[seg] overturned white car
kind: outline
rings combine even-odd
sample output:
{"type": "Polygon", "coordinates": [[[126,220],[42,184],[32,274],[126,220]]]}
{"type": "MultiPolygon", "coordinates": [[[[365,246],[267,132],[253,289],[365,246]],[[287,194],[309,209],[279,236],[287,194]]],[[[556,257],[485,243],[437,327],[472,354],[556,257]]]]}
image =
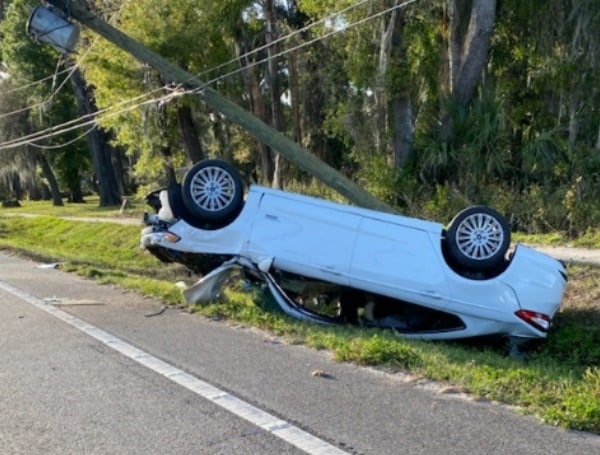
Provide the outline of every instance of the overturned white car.
{"type": "Polygon", "coordinates": [[[180,262],[203,277],[183,293],[190,302],[213,297],[224,275],[232,267],[241,268],[248,280],[266,285],[282,309],[291,316],[323,323],[349,323],[392,328],[406,336],[430,339],[449,339],[491,335],[506,335],[515,346],[524,340],[545,337],[555,313],[560,307],[567,280],[565,266],[555,259],[520,244],[510,251],[510,229],[506,220],[496,211],[484,206],[474,206],[461,211],[446,229],[442,224],[335,203],[315,198],[252,185],[245,199],[242,180],[234,168],[220,160],[206,160],[193,165],[180,184],[151,193],[146,200],[158,213],[144,216],[147,227],[142,230],[141,245],[165,262],[180,262]]]}

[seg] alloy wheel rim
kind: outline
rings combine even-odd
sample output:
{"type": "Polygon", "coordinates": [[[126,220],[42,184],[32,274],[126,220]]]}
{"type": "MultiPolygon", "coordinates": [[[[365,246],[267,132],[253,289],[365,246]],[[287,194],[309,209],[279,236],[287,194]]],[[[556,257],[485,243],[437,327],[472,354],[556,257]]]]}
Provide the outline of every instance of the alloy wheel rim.
{"type": "Polygon", "coordinates": [[[502,227],[499,221],[492,216],[482,213],[478,213],[467,217],[459,225],[456,234],[456,239],[458,247],[462,254],[471,259],[478,260],[484,260],[493,257],[501,247],[504,241],[504,235],[502,227]]]}
{"type": "Polygon", "coordinates": [[[198,171],[193,178],[190,187],[191,196],[197,205],[204,210],[212,212],[220,211],[228,207],[233,201],[235,193],[236,185],[231,175],[225,170],[219,167],[213,166],[209,166],[198,171]]]}

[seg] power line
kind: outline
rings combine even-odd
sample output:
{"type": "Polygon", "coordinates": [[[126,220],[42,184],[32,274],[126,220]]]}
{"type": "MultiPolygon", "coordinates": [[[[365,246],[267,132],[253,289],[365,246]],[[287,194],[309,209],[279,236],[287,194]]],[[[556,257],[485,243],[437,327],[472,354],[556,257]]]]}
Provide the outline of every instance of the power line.
{"type": "MultiPolygon", "coordinates": [[[[217,82],[240,72],[247,68],[266,62],[270,59],[266,58],[260,61],[255,62],[225,74],[206,83],[202,87],[186,91],[180,91],[142,102],[116,112],[105,113],[117,106],[128,103],[147,96],[163,88],[156,89],[152,91],[121,102],[101,110],[95,113],[82,116],[78,118],[17,139],[5,142],[0,144],[0,150],[10,149],[23,145],[30,144],[34,141],[50,138],[81,127],[89,125],[96,124],[97,118],[112,117],[131,111],[141,106],[153,103],[165,101],[169,101],[174,98],[188,94],[193,94],[197,93],[207,86],[217,82]]],[[[395,5],[384,10],[357,21],[336,29],[324,35],[281,52],[271,57],[276,58],[305,47],[314,43],[328,38],[338,33],[344,32],[350,29],[391,12],[397,9],[402,8],[414,3],[419,0],[408,0],[400,4],[395,5]]],[[[339,15],[339,12],[328,17],[335,17],[339,15]]]]}
{"type": "MultiPolygon", "coordinates": [[[[63,81],[57,89],[54,89],[50,96],[45,100],[36,104],[24,107],[14,111],[0,114],[0,119],[8,117],[40,107],[52,100],[64,86],[74,72],[78,69],[97,43],[99,39],[98,36],[87,49],[77,64],[71,66],[60,71],[57,71],[51,76],[46,77],[23,86],[12,89],[5,92],[0,92],[0,95],[8,94],[26,88],[43,83],[49,79],[56,79],[62,73],[69,72],[68,76],[63,81]]],[[[116,12],[109,20],[109,22],[113,20],[117,14],[116,12]]],[[[121,7],[132,1],[130,0],[126,0],[121,7]]],[[[62,59],[61,55],[58,60],[58,64],[62,59]]],[[[103,12],[98,13],[102,14],[103,12]]]]}
{"type": "Polygon", "coordinates": [[[66,70],[54,73],[54,75],[44,79],[45,80],[50,78],[55,79],[57,75],[68,71],[69,73],[63,80],[60,85],[56,88],[52,90],[52,92],[48,98],[38,103],[18,109],[14,111],[9,112],[0,114],[0,119],[16,115],[20,113],[26,112],[43,106],[51,101],[60,91],[73,74],[77,69],[79,65],[73,65],[66,70]]]}
{"type": "Polygon", "coordinates": [[[366,3],[374,1],[372,0],[360,0],[360,1],[330,15],[291,32],[286,35],[282,36],[267,44],[260,46],[237,57],[210,69],[201,72],[197,77],[201,78],[203,76],[216,71],[229,65],[238,62],[239,59],[246,58],[281,42],[288,40],[297,35],[305,32],[321,24],[325,24],[333,19],[366,3]]]}
{"type": "Polygon", "coordinates": [[[26,89],[33,86],[38,85],[50,79],[52,79],[61,74],[70,71],[71,67],[68,67],[52,75],[44,77],[44,78],[36,80],[21,86],[6,90],[7,91],[0,92],[0,96],[5,95],[22,90],[26,89]]]}
{"type": "MultiPolygon", "coordinates": [[[[201,92],[204,87],[211,85],[221,80],[244,71],[246,69],[262,64],[272,59],[280,57],[318,42],[326,39],[336,34],[343,32],[389,13],[395,10],[409,5],[418,1],[419,0],[408,0],[400,4],[391,7],[355,22],[329,32],[322,36],[320,36],[291,48],[280,52],[272,56],[248,64],[218,77],[207,82],[201,87],[194,89],[193,93],[201,92]]],[[[337,16],[341,13],[337,13],[329,18],[337,16]]],[[[268,47],[272,44],[263,46],[262,48],[268,47]]]]}
{"type": "MultiPolygon", "coordinates": [[[[99,117],[105,112],[116,106],[135,100],[134,98],[102,110],[96,113],[76,119],[18,139],[0,144],[0,150],[11,148],[26,144],[30,144],[32,140],[40,140],[59,135],[86,125],[90,125],[96,121],[95,117],[99,117]],[[91,116],[95,118],[91,120],[77,124],[78,121],[91,116]]],[[[273,58],[281,56],[336,34],[372,20],[396,9],[407,6],[418,0],[410,0],[400,4],[389,8],[385,10],[367,17],[341,28],[336,29],[325,35],[299,45],[273,56],[273,58]]],[[[140,106],[173,98],[173,95],[166,95],[166,96],[143,102],[108,115],[107,116],[112,117],[132,110],[140,106]]],[[[216,82],[239,72],[248,67],[250,67],[268,60],[268,58],[252,64],[221,76],[212,80],[208,84],[204,84],[203,87],[216,82]]],[[[196,93],[202,89],[196,89],[189,91],[177,94],[178,97],[184,94],[196,93]]],[[[148,95],[144,94],[136,98],[142,98],[148,95]]]]}
{"type": "MultiPolygon", "coordinates": [[[[37,144],[33,142],[28,142],[29,145],[43,150],[53,150],[63,148],[73,144],[77,142],[87,136],[92,131],[97,128],[97,126],[94,121],[94,124],[90,128],[80,135],[73,139],[65,143],[60,144],[51,146],[41,145],[37,144]]],[[[82,127],[78,124],[78,128],[82,127]]]]}
{"type": "MultiPolygon", "coordinates": [[[[214,72],[231,64],[236,63],[242,58],[246,58],[278,43],[283,41],[288,40],[297,35],[305,32],[321,24],[324,24],[339,16],[359,7],[374,0],[360,0],[360,1],[315,22],[309,24],[299,29],[282,36],[270,43],[261,46],[245,53],[235,58],[199,73],[196,77],[201,78],[206,75],[214,72]]],[[[55,77],[60,74],[70,71],[71,67],[44,78],[30,83],[23,86],[8,90],[4,92],[0,92],[0,95],[7,94],[33,86],[44,82],[55,77]]],[[[0,114],[0,119],[43,106],[44,102],[40,102],[33,105],[16,110],[12,112],[0,114]]],[[[88,54],[97,41],[97,38],[87,51],[83,58],[88,54]]],[[[128,0],[125,4],[121,5],[121,8],[131,1],[132,0],[128,0]]],[[[111,20],[115,18],[118,13],[116,11],[111,20]]],[[[79,62],[76,67],[81,65],[81,58],[79,62]]],[[[257,63],[264,63],[262,61],[257,63]]]]}
{"type": "MultiPolygon", "coordinates": [[[[115,107],[138,99],[147,97],[149,95],[145,93],[135,98],[121,102],[93,113],[84,115],[75,119],[26,135],[0,144],[0,150],[8,149],[33,143],[31,142],[50,138],[79,128],[85,126],[97,123],[97,118],[103,116],[112,117],[130,111],[146,104],[154,103],[161,100],[161,98],[154,98],[150,100],[144,101],[116,112],[108,112],[115,107]]],[[[162,98],[166,99],[174,95],[168,95],[162,98]]]]}

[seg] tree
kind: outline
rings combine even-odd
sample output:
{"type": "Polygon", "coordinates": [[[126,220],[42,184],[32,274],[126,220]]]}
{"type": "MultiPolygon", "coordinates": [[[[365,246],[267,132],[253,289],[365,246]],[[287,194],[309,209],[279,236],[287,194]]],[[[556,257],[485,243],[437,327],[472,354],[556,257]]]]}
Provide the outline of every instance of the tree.
{"type": "MultiPolygon", "coordinates": [[[[467,2],[456,0],[447,0],[448,29],[448,73],[447,88],[448,96],[452,98],[460,108],[465,108],[471,103],[477,86],[480,81],[488,61],[488,52],[496,15],[496,0],[474,0],[467,2]]],[[[440,142],[446,142],[452,133],[453,121],[452,116],[443,112],[440,142]]]]}
{"type": "MultiPolygon", "coordinates": [[[[2,43],[3,59],[11,78],[24,84],[28,81],[37,80],[42,81],[32,85],[32,93],[25,102],[38,107],[27,112],[33,113],[37,111],[39,116],[29,116],[30,130],[41,129],[53,124],[60,124],[75,118],[80,114],[93,114],[93,106],[89,93],[81,76],[73,70],[65,71],[73,84],[74,92],[69,91],[66,79],[55,78],[59,82],[54,83],[45,76],[59,70],[62,61],[57,52],[49,46],[41,46],[33,42],[25,33],[25,23],[30,13],[28,4],[21,0],[16,0],[11,3],[6,19],[2,24],[4,38],[2,43]],[[83,110],[77,110],[75,93],[83,110]]],[[[89,152],[77,138],[82,132],[68,132],[58,137],[49,138],[37,145],[45,149],[44,169],[48,170],[52,166],[62,184],[68,189],[70,202],[83,202],[81,183],[82,179],[90,170],[89,152]]],[[[96,133],[92,132],[88,137],[96,158],[94,162],[97,179],[102,184],[98,187],[101,205],[113,205],[119,203],[120,199],[109,154],[105,150],[101,142],[102,138],[96,133]]],[[[59,199],[54,197],[55,202],[59,199]]]]}
{"type": "MultiPolygon", "coordinates": [[[[107,134],[101,127],[96,127],[89,131],[86,135],[94,167],[98,192],[100,196],[100,206],[111,206],[121,204],[120,192],[111,158],[112,150],[107,141],[107,134]]],[[[98,110],[95,104],[91,89],[86,83],[79,69],[75,67],[72,72],[70,78],[75,95],[80,116],[89,116],[97,113],[98,110]]]]}
{"type": "MultiPolygon", "coordinates": [[[[276,55],[277,48],[274,42],[278,37],[277,15],[274,0],[263,0],[263,14],[265,17],[265,41],[267,46],[267,56],[268,78],[270,90],[271,104],[271,126],[278,131],[285,131],[283,109],[281,98],[282,95],[278,61],[276,55]]],[[[283,189],[283,158],[280,153],[276,153],[274,163],[273,188],[283,189]]]]}
{"type": "MultiPolygon", "coordinates": [[[[36,110],[41,114],[37,117],[43,121],[44,112],[40,112],[41,108],[49,106],[40,104],[50,87],[48,83],[35,86],[33,90],[24,92],[19,88],[28,82],[41,79],[45,76],[44,71],[53,67],[47,50],[34,45],[25,35],[24,20],[27,16],[27,7],[23,1],[16,0],[7,4],[7,9],[0,26],[0,33],[3,38],[0,42],[0,47],[3,64],[9,78],[1,85],[7,90],[3,95],[1,106],[8,112],[0,119],[0,136],[7,140],[15,139],[31,133],[36,128],[35,119],[31,114],[36,110]],[[34,109],[29,108],[37,104],[38,108],[34,109]],[[40,63],[37,67],[34,62],[40,63]]],[[[1,153],[8,153],[12,163],[23,170],[35,168],[35,163],[42,163],[42,172],[49,184],[54,205],[63,205],[55,175],[47,157],[42,155],[41,151],[30,146],[21,146],[10,152],[5,151],[1,153]]],[[[35,172],[28,174],[32,177],[31,182],[35,176],[35,172]]]]}
{"type": "MultiPolygon", "coordinates": [[[[175,178],[175,169],[208,157],[211,139],[209,111],[202,107],[193,96],[175,97],[144,103],[138,109],[116,115],[101,116],[100,124],[115,131],[115,142],[124,148],[133,161],[138,178],[143,187],[158,182],[164,184],[175,178]]],[[[120,28],[125,32],[142,41],[159,53],[173,56],[174,61],[183,68],[199,72],[208,67],[222,55],[219,50],[223,39],[222,35],[212,23],[204,3],[190,0],[178,0],[167,4],[153,0],[141,0],[137,2],[113,2],[114,11],[118,9],[120,28]],[[189,45],[201,42],[202,46],[189,45]]],[[[103,41],[103,45],[92,45],[85,51],[86,57],[81,63],[86,77],[95,88],[96,100],[101,107],[126,105],[122,101],[127,99],[148,100],[152,97],[158,98],[177,94],[177,87],[150,68],[138,62],[109,43],[103,41]]],[[[89,37],[89,43],[93,42],[99,38],[89,37]]]]}
{"type": "MultiPolygon", "coordinates": [[[[295,141],[381,198],[417,212],[439,216],[470,203],[497,203],[523,225],[532,226],[536,217],[554,226],[584,226],[592,221],[593,205],[600,196],[596,176],[600,171],[600,73],[598,69],[600,0],[560,0],[488,1],[424,0],[406,5],[396,0],[230,0],[215,3],[207,0],[139,1],[97,0],[103,11],[118,12],[119,27],[205,82],[198,96],[181,96],[183,88],[108,45],[95,44],[91,34],[79,57],[100,109],[113,107],[100,121],[107,130],[113,127],[115,144],[126,150],[142,187],[172,179],[177,169],[206,156],[232,159],[252,180],[271,185],[275,177],[284,177],[286,185],[310,183],[311,176],[290,165],[282,175],[275,164],[277,143],[256,140],[229,117],[198,101],[214,90],[222,93],[295,141]],[[134,97],[146,102],[151,92],[156,99],[125,113],[112,113],[126,106],[122,101],[134,97]],[[536,214],[527,213],[530,206],[540,207],[536,214]]],[[[58,152],[47,151],[53,167],[58,163],[58,152]]],[[[11,47],[9,37],[1,45],[11,47]]]]}
{"type": "MultiPolygon", "coordinates": [[[[352,148],[350,153],[346,151],[345,166],[358,169],[361,174],[369,180],[373,177],[389,183],[389,178],[397,170],[404,168],[413,157],[414,129],[420,100],[433,98],[431,93],[421,94],[423,88],[429,88],[432,84],[424,83],[438,67],[432,64],[432,55],[439,54],[431,43],[431,30],[439,26],[429,16],[421,11],[429,8],[429,2],[421,2],[418,9],[404,5],[399,1],[376,1],[353,7],[353,2],[319,2],[304,0],[299,4],[317,19],[345,8],[345,12],[334,19],[338,25],[350,27],[347,32],[328,38],[325,52],[327,57],[318,59],[321,73],[324,62],[334,61],[337,66],[337,73],[333,71],[323,76],[328,80],[333,77],[335,97],[327,97],[325,120],[320,122],[319,127],[327,126],[329,136],[352,148]],[[428,54],[424,47],[434,54],[428,54]],[[362,23],[357,28],[354,23],[362,23]],[[353,159],[359,163],[352,164],[353,159]]],[[[325,20],[325,29],[321,33],[332,31],[325,20]]],[[[380,193],[382,197],[391,197],[387,194],[380,193]]],[[[321,86],[327,86],[328,82],[322,82],[321,86]]],[[[372,185],[371,191],[379,191],[372,185]]]]}
{"type": "MultiPolygon", "coordinates": [[[[28,191],[30,199],[39,199],[42,192],[38,190],[45,184],[38,179],[36,173],[36,168],[39,164],[43,176],[46,181],[54,205],[59,206],[63,205],[58,183],[54,173],[46,157],[39,148],[35,148],[29,145],[21,145],[21,146],[0,151],[0,174],[3,174],[8,181],[12,180],[11,175],[16,175],[20,182],[20,186],[28,191]]],[[[18,139],[31,133],[31,126],[28,113],[23,109],[24,105],[20,87],[16,87],[10,77],[0,80],[0,143],[18,139]]],[[[12,194],[17,199],[22,195],[12,194]]]]}

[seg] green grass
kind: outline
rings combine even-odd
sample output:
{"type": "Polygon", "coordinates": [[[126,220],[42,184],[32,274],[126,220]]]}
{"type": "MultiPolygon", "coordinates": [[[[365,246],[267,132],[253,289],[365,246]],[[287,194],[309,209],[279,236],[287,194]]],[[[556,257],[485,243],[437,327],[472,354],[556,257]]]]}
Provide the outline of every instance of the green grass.
{"type": "Polygon", "coordinates": [[[21,207],[0,208],[0,215],[15,215],[28,214],[57,217],[68,217],[72,216],[102,218],[106,217],[111,218],[121,218],[125,217],[140,218],[146,208],[143,202],[134,197],[125,197],[126,202],[123,207],[99,207],[99,196],[94,195],[85,197],[85,203],[71,203],[64,201],[64,206],[54,206],[47,201],[19,201],[21,207]]]}
{"type": "MultiPolygon", "coordinates": [[[[221,301],[193,306],[192,311],[212,318],[223,318],[264,329],[290,343],[301,343],[316,349],[330,350],[336,360],[372,366],[392,371],[408,371],[415,377],[447,381],[454,390],[468,392],[477,397],[511,405],[546,422],[563,427],[600,433],[600,268],[587,265],[571,265],[569,271],[569,285],[562,311],[557,316],[547,340],[526,346],[530,359],[525,361],[508,358],[504,347],[491,343],[407,341],[388,330],[343,326],[322,326],[292,319],[280,312],[270,297],[257,290],[244,292],[234,276],[221,301]]],[[[40,210],[38,218],[5,217],[5,210],[0,210],[0,249],[9,249],[40,261],[60,261],[64,270],[81,274],[103,283],[115,284],[140,293],[157,297],[170,304],[183,304],[182,294],[175,282],[190,280],[181,266],[163,264],[138,247],[140,226],[121,225],[112,223],[84,223],[52,217],[40,210]]],[[[74,212],[70,216],[89,216],[88,212],[74,212]]],[[[103,211],[108,217],[113,216],[117,209],[103,211]]]]}
{"type": "Polygon", "coordinates": [[[600,249],[600,229],[590,229],[578,238],[574,239],[568,238],[565,233],[531,234],[513,233],[512,240],[530,244],[548,245],[555,246],[564,246],[600,249]]]}
{"type": "Polygon", "coordinates": [[[10,230],[4,235],[1,234],[8,229],[0,229],[0,245],[6,243],[9,238],[11,246],[28,250],[36,254],[59,258],[65,261],[80,263],[91,263],[110,268],[122,268],[123,264],[127,264],[127,268],[132,270],[154,266],[155,262],[139,248],[139,235],[141,226],[124,225],[113,223],[85,223],[45,216],[41,216],[32,219],[19,217],[4,220],[4,224],[10,230]]]}

